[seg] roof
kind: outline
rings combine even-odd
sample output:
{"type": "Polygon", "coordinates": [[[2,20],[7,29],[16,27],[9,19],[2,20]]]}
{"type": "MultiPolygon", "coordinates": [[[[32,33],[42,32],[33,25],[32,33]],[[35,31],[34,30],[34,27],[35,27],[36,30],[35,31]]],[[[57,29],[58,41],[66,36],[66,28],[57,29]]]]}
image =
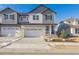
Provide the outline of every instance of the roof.
{"type": "Polygon", "coordinates": [[[69,18],[65,20],[63,21],[79,21],[79,19],[77,18],[69,18]]]}
{"type": "Polygon", "coordinates": [[[47,7],[42,4],[40,4],[40,5],[31,11],[27,13],[25,12],[17,12],[11,8],[8,7],[4,9],[1,11],[0,12],[0,13],[4,13],[2,14],[7,13],[15,12],[18,13],[20,15],[26,15],[30,13],[37,13],[41,12],[43,14],[50,13],[54,12],[52,13],[57,13],[51,9],[47,7]]]}
{"type": "Polygon", "coordinates": [[[6,8],[1,11],[0,12],[1,13],[6,13],[17,12],[12,9],[8,7],[6,8]]]}
{"type": "Polygon", "coordinates": [[[17,13],[20,15],[28,15],[28,13],[20,12],[17,13]]]}
{"type": "Polygon", "coordinates": [[[79,21],[79,19],[77,18],[69,18],[67,19],[66,19],[62,21],[60,21],[60,23],[64,23],[64,21],[70,22],[79,21]]]}
{"type": "Polygon", "coordinates": [[[70,27],[75,28],[79,28],[79,25],[70,25],[70,27]]]}
{"type": "Polygon", "coordinates": [[[37,13],[42,12],[40,13],[45,13],[50,12],[49,13],[53,12],[56,13],[55,11],[47,7],[42,4],[40,4],[40,5],[28,13],[37,13]],[[46,11],[46,12],[45,12],[45,11],[46,11]]]}

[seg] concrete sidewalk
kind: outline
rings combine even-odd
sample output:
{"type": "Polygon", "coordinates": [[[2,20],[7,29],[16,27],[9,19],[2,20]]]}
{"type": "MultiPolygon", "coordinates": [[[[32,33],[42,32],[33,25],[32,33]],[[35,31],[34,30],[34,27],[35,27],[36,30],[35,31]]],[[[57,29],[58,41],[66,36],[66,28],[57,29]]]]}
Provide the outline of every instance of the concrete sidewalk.
{"type": "Polygon", "coordinates": [[[59,45],[59,47],[53,47],[50,49],[22,49],[16,48],[18,49],[14,48],[8,48],[0,49],[0,54],[3,55],[1,54],[5,54],[9,55],[7,54],[14,55],[18,54],[17,55],[19,54],[24,55],[32,54],[31,55],[35,54],[33,55],[42,54],[48,54],[46,55],[51,54],[79,54],[79,46],[74,46],[76,47],[72,46],[75,48],[70,47],[72,48],[63,47],[62,45],[62,49],[59,45]]]}

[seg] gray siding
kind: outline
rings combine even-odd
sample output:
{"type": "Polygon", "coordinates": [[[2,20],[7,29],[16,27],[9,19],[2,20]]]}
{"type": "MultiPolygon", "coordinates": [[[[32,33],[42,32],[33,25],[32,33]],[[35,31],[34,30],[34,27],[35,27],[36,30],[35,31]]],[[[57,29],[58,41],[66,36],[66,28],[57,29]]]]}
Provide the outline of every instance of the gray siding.
{"type": "Polygon", "coordinates": [[[13,19],[9,19],[5,20],[4,17],[4,15],[2,15],[2,24],[17,24],[17,13],[12,13],[10,14],[14,14],[14,21],[13,19]]]}

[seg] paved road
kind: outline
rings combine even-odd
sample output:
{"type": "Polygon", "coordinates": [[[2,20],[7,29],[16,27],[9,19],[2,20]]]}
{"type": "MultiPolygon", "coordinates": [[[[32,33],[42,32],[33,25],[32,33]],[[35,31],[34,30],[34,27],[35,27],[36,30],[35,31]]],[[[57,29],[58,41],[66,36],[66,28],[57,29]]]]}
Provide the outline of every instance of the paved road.
{"type": "MultiPolygon", "coordinates": [[[[0,49],[0,53],[1,55],[4,54],[12,54],[10,55],[15,54],[79,54],[79,49],[73,48],[75,49],[71,49],[67,48],[69,49],[63,48],[59,48],[55,47],[57,48],[45,49],[0,49]]],[[[78,48],[79,48],[79,47],[78,46],[78,48]]]]}
{"type": "MultiPolygon", "coordinates": [[[[12,54],[10,55],[19,54],[23,54],[21,55],[30,54],[32,55],[35,54],[33,55],[38,54],[48,54],[46,55],[51,54],[79,54],[79,46],[77,45],[64,45],[66,46],[62,45],[50,46],[48,43],[49,49],[45,49],[41,48],[43,49],[39,48],[40,49],[32,48],[6,48],[0,49],[0,53],[1,55],[4,54],[12,54]]],[[[55,44],[56,44],[56,43],[55,42],[55,44]]],[[[57,44],[58,44],[58,43],[57,42],[57,44]]]]}

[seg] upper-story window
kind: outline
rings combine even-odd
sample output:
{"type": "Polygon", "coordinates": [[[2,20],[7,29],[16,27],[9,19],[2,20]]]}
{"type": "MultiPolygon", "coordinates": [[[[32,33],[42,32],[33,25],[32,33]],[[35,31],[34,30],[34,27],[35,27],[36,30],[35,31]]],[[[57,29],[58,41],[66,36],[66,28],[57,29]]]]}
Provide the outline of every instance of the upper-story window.
{"type": "Polygon", "coordinates": [[[79,25],[79,20],[78,23],[79,25]]]}
{"type": "Polygon", "coordinates": [[[52,15],[45,15],[45,19],[48,20],[52,20],[52,15]]]}
{"type": "Polygon", "coordinates": [[[4,19],[10,19],[14,20],[14,15],[12,14],[4,14],[4,19]]]}
{"type": "Polygon", "coordinates": [[[20,16],[21,23],[22,22],[28,22],[28,16],[20,16]]]}
{"type": "Polygon", "coordinates": [[[10,15],[10,19],[13,19],[14,21],[14,15],[10,15]]]}
{"type": "Polygon", "coordinates": [[[39,20],[39,15],[33,15],[33,20],[39,20]]]}
{"type": "Polygon", "coordinates": [[[21,22],[23,20],[24,16],[20,16],[21,22]]]}
{"type": "Polygon", "coordinates": [[[8,15],[6,14],[4,14],[4,19],[8,19],[8,15]]]}

